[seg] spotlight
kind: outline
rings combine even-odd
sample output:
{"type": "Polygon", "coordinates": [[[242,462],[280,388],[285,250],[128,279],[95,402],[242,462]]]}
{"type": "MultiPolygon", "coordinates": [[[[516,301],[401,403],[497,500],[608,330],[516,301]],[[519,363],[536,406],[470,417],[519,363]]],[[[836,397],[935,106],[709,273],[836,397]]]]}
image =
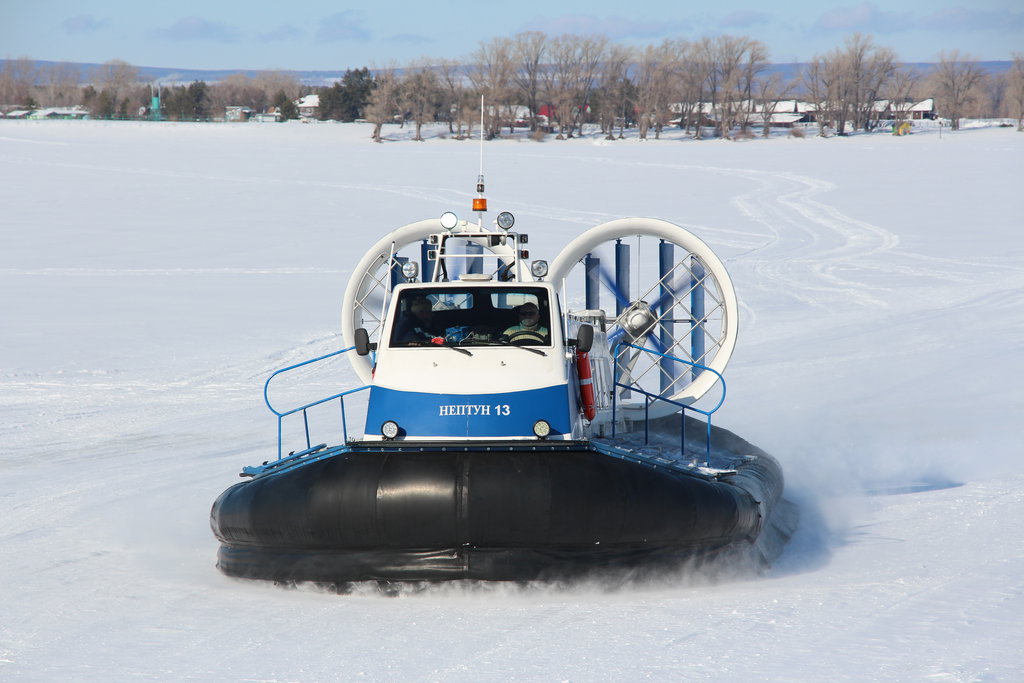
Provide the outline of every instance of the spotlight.
{"type": "Polygon", "coordinates": [[[513,227],[515,220],[514,216],[510,212],[504,211],[499,213],[496,220],[498,227],[506,231],[510,230],[513,227]]]}
{"type": "Polygon", "coordinates": [[[446,231],[450,231],[455,228],[458,223],[458,218],[455,213],[449,211],[442,214],[440,218],[441,225],[446,231]]]}
{"type": "Polygon", "coordinates": [[[388,440],[392,440],[397,437],[400,431],[398,424],[394,421],[388,420],[381,425],[381,433],[384,438],[388,440]]]}

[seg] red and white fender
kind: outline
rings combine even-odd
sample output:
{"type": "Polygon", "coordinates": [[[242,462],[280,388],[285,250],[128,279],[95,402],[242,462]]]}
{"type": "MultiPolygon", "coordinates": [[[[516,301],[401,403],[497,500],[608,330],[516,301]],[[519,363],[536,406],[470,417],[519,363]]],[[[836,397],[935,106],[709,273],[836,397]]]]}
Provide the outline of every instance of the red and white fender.
{"type": "Polygon", "coordinates": [[[584,416],[588,421],[593,421],[596,416],[596,401],[592,378],[592,371],[588,353],[584,352],[576,352],[577,371],[579,379],[581,404],[584,416]]]}

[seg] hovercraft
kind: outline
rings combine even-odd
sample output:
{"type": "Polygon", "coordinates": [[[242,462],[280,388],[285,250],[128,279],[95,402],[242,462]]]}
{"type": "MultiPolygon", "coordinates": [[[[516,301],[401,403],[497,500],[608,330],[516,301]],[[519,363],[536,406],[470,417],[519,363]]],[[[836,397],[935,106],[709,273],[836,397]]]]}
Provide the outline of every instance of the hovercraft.
{"type": "Polygon", "coordinates": [[[487,226],[481,175],[473,223],[450,213],[397,228],[373,245],[354,270],[343,300],[342,335],[352,346],[278,370],[266,381],[265,399],[278,421],[278,458],[242,470],[246,480],[226,490],[213,505],[210,524],[220,544],[217,567],[228,576],[289,582],[326,582],[472,579],[527,580],[621,567],[651,566],[742,551],[767,564],[780,552],[795,522],[783,494],[783,473],[772,456],[710,422],[725,398],[724,370],[736,342],[738,305],[723,263],[697,236],[676,225],[652,218],[621,218],[584,231],[550,263],[530,257],[527,235],[515,231],[512,213],[502,212],[487,226]],[[340,355],[348,357],[363,385],[284,410],[270,402],[271,382],[282,375],[340,355]],[[312,417],[340,405],[341,422],[330,441],[314,445],[312,417]],[[361,398],[366,400],[362,436],[350,438],[347,424],[361,398]],[[302,447],[285,454],[285,442],[296,435],[302,447]],[[285,425],[302,424],[286,435],[285,425]]]}

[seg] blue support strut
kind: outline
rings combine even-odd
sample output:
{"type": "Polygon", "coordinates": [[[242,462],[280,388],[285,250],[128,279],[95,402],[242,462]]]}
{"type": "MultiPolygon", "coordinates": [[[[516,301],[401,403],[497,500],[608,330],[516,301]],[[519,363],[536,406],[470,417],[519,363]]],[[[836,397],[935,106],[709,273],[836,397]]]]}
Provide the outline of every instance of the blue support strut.
{"type": "MultiPolygon", "coordinates": [[[[672,272],[674,268],[673,243],[661,240],[659,246],[659,277],[660,287],[659,298],[660,304],[657,314],[661,321],[659,324],[661,348],[663,353],[671,353],[673,349],[675,293],[671,281],[672,272]]],[[[662,393],[670,389],[674,383],[678,370],[670,360],[663,358],[660,361],[660,386],[662,393]]]]}
{"type": "Polygon", "coordinates": [[[479,274],[483,273],[483,256],[484,250],[483,246],[474,242],[468,242],[466,246],[466,254],[471,255],[479,254],[481,256],[471,256],[468,260],[466,272],[473,274],[479,274]]]}
{"type": "MultiPolygon", "coordinates": [[[[615,284],[618,295],[616,299],[616,317],[620,316],[628,306],[631,300],[630,289],[630,245],[622,243],[621,239],[617,239],[614,252],[615,256],[615,284]]],[[[618,382],[620,377],[624,374],[627,360],[623,357],[615,356],[614,381],[618,382]]],[[[622,397],[627,399],[630,395],[628,389],[623,389],[622,397]]]]}
{"type": "Polygon", "coordinates": [[[623,244],[621,239],[617,239],[615,246],[615,285],[618,291],[619,296],[616,297],[616,316],[620,315],[631,300],[629,283],[630,279],[630,248],[628,244],[623,244]]]}
{"type": "Polygon", "coordinates": [[[433,273],[435,262],[429,259],[428,255],[431,250],[431,246],[426,239],[421,242],[421,255],[420,260],[421,262],[422,282],[431,282],[433,279],[433,273]]]}
{"type": "Polygon", "coordinates": [[[705,345],[706,338],[705,333],[705,289],[703,283],[706,276],[705,268],[696,256],[691,256],[691,294],[690,298],[691,318],[691,329],[690,333],[691,347],[691,358],[695,364],[692,368],[692,379],[696,380],[702,371],[698,366],[705,362],[704,357],[706,352],[705,345]]]}
{"type": "Polygon", "coordinates": [[[585,305],[587,310],[595,310],[600,309],[600,258],[587,254],[584,260],[585,280],[585,305]]]}

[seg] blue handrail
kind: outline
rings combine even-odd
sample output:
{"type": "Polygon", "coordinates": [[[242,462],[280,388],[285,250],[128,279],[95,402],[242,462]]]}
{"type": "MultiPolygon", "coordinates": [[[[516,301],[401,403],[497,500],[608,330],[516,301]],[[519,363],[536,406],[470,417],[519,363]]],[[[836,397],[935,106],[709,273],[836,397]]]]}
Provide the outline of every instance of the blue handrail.
{"type": "MultiPolygon", "coordinates": [[[[650,405],[658,401],[662,401],[677,406],[682,409],[680,414],[681,420],[680,436],[681,442],[681,452],[685,454],[685,411],[689,410],[704,415],[706,419],[706,435],[705,464],[710,467],[711,431],[711,416],[723,405],[726,394],[726,384],[723,376],[716,370],[694,362],[625,342],[620,342],[613,348],[613,358],[618,359],[621,347],[629,347],[664,359],[681,363],[695,369],[713,373],[721,384],[722,392],[718,402],[712,408],[705,410],[679,402],[658,394],[654,394],[635,386],[622,383],[617,380],[613,382],[615,387],[620,387],[645,396],[645,418],[644,422],[645,444],[649,441],[648,417],[650,405]]],[[[612,435],[615,436],[618,395],[618,391],[613,391],[612,414],[612,435]]]]}
{"type": "Polygon", "coordinates": [[[310,438],[307,409],[339,398],[341,412],[343,435],[344,442],[348,442],[347,425],[344,397],[348,395],[368,389],[369,385],[341,392],[283,412],[276,409],[270,402],[268,392],[271,381],[280,374],[354,350],[355,346],[346,348],[289,366],[278,370],[271,374],[265,382],[264,391],[264,399],[267,406],[277,417],[278,425],[278,460],[282,460],[282,435],[283,419],[301,411],[303,415],[307,450],[312,448],[310,438]]]}

